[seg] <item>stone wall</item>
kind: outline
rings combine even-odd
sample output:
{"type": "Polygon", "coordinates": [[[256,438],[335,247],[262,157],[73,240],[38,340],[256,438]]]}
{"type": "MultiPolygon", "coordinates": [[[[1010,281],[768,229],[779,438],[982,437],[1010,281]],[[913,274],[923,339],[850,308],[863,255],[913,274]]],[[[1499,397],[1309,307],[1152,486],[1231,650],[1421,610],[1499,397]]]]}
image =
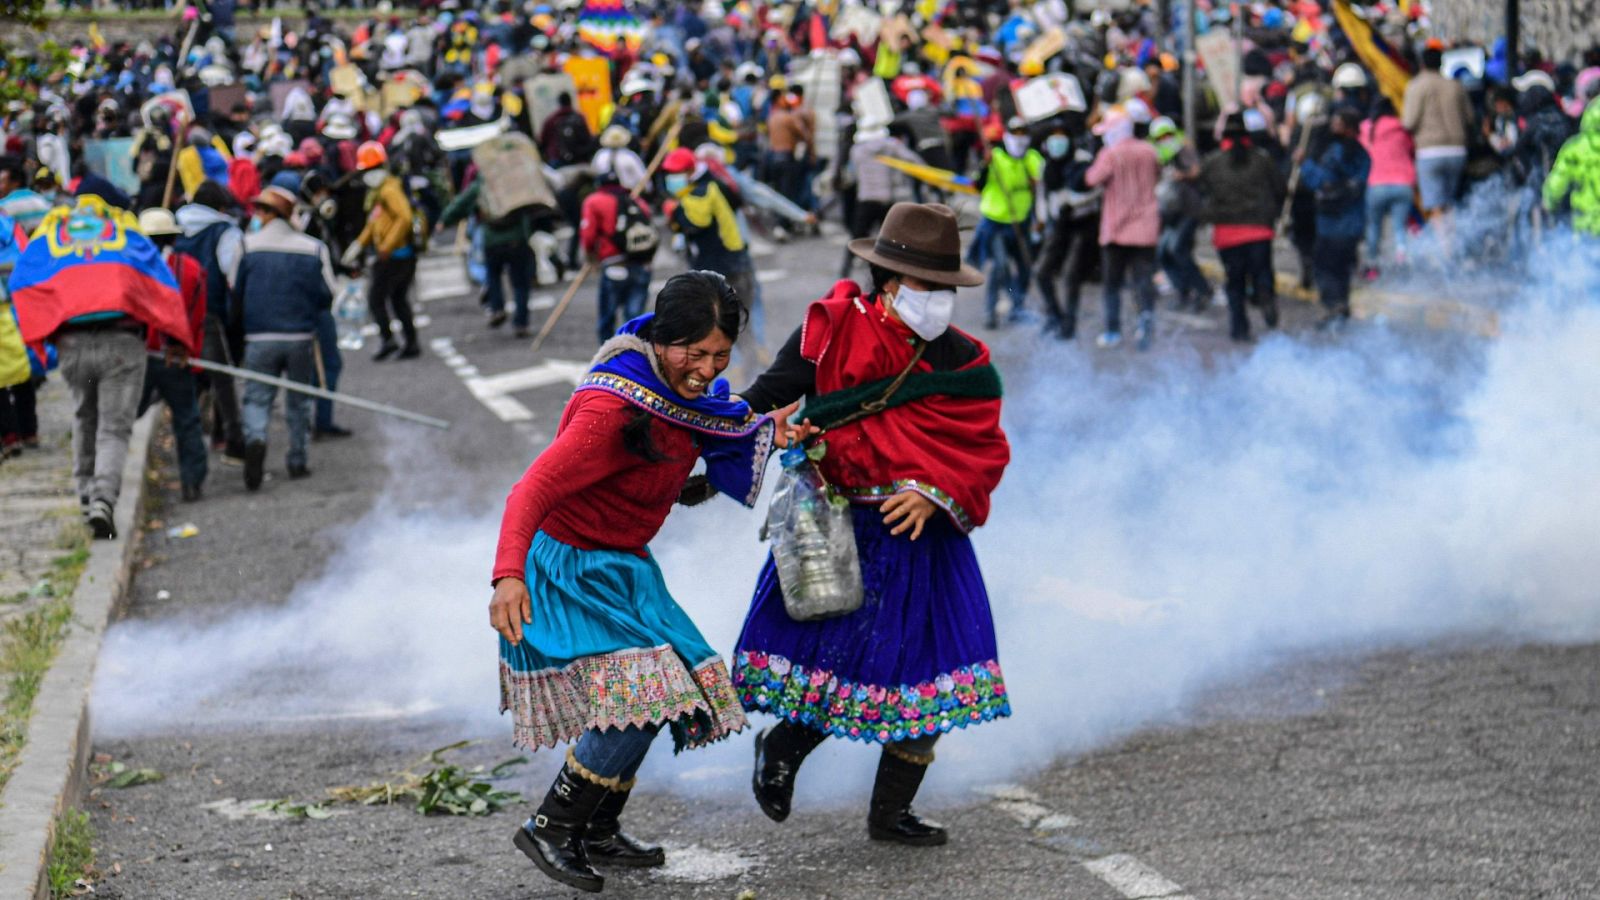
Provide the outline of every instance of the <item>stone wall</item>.
{"type": "MultiPolygon", "coordinates": [[[[1523,47],[1535,47],[1556,60],[1566,60],[1600,41],[1600,3],[1595,0],[1521,0],[1521,30],[1523,47]]],[[[1433,0],[1432,15],[1440,34],[1480,41],[1487,45],[1504,35],[1505,0],[1433,0]]]]}

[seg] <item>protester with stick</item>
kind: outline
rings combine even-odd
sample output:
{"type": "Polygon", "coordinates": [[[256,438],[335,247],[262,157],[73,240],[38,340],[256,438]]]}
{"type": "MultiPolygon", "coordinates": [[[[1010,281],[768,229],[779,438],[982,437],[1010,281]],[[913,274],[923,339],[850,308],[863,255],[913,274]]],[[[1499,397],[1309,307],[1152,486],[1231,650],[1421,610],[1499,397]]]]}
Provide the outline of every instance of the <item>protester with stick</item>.
{"type": "MultiPolygon", "coordinates": [[[[186,502],[199,501],[208,469],[208,453],[198,404],[196,377],[186,360],[159,359],[152,357],[146,358],[144,384],[137,414],[142,415],[158,396],[170,408],[179,466],[181,499],[186,502]]],[[[192,329],[183,343],[195,347],[202,347],[206,316],[206,275],[200,263],[193,257],[174,248],[183,231],[169,210],[152,208],[139,213],[139,228],[155,245],[174,276],[192,329]]],[[[161,336],[152,334],[147,337],[146,346],[149,351],[161,350],[161,336]]]]}
{"type": "MultiPolygon", "coordinates": [[[[245,369],[270,375],[286,374],[290,379],[308,385],[317,383],[314,342],[318,314],[331,308],[334,278],[328,250],[323,243],[294,230],[289,221],[296,203],[291,192],[276,186],[265,188],[255,201],[255,218],[261,226],[247,235],[233,294],[230,319],[235,329],[244,335],[243,365],[245,369]]],[[[244,389],[243,424],[246,443],[244,481],[247,490],[258,490],[263,480],[267,428],[278,389],[265,383],[249,382],[244,389]]],[[[290,436],[286,462],[290,479],[310,476],[307,454],[312,406],[311,398],[300,392],[285,392],[285,415],[290,436]]]]}
{"type": "MultiPolygon", "coordinates": [[[[218,183],[207,181],[198,188],[192,202],[178,209],[175,218],[184,233],[177,241],[175,249],[199,262],[206,275],[206,309],[201,357],[207,360],[233,365],[234,361],[227,338],[229,296],[236,279],[243,248],[243,233],[229,213],[233,208],[233,197],[218,183]]],[[[244,445],[238,396],[233,379],[226,374],[214,373],[207,376],[209,405],[214,429],[212,447],[221,451],[224,464],[243,465],[244,445]]]]}

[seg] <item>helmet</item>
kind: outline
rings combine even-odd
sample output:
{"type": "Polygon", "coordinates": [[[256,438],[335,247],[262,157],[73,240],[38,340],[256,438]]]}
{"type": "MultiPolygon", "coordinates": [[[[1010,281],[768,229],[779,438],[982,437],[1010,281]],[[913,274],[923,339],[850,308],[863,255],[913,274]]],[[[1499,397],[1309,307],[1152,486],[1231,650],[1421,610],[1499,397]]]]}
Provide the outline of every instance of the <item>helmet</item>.
{"type": "Polygon", "coordinates": [[[366,141],[357,148],[356,159],[357,169],[364,171],[381,167],[387,164],[387,153],[383,145],[375,141],[366,141]]]}
{"type": "Polygon", "coordinates": [[[1368,83],[1365,71],[1358,63],[1348,62],[1337,67],[1332,78],[1333,87],[1343,89],[1353,89],[1365,87],[1368,83]]]}

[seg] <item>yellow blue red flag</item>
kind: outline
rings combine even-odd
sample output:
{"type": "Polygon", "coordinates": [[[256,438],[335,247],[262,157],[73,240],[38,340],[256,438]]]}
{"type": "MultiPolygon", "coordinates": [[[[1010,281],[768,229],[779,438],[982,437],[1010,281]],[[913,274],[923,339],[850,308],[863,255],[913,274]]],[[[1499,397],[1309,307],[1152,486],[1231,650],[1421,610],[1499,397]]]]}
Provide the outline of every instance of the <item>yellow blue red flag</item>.
{"type": "Polygon", "coordinates": [[[1392,102],[1398,112],[1402,112],[1405,91],[1411,77],[1408,67],[1367,21],[1356,14],[1349,0],[1333,0],[1333,10],[1336,21],[1363,64],[1373,75],[1381,92],[1392,102]]]}

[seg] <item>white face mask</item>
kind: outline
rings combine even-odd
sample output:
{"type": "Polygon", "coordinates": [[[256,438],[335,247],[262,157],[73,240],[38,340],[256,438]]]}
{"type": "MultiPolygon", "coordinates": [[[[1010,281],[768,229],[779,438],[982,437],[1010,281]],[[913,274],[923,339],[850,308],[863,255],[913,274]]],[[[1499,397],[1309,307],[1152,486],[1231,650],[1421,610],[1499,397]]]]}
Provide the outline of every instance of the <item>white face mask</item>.
{"type": "Polygon", "coordinates": [[[894,309],[904,323],[915,333],[925,341],[932,341],[944,333],[948,328],[952,319],[956,293],[954,289],[923,291],[912,289],[901,283],[894,298],[894,309]]]}
{"type": "Polygon", "coordinates": [[[363,182],[370,188],[376,189],[382,185],[387,177],[387,172],[383,169],[379,168],[366,171],[362,176],[363,182]]]}
{"type": "Polygon", "coordinates": [[[1029,146],[1029,138],[1025,135],[1006,133],[1003,137],[1003,144],[1008,154],[1014,157],[1021,158],[1026,152],[1029,146]]]}

